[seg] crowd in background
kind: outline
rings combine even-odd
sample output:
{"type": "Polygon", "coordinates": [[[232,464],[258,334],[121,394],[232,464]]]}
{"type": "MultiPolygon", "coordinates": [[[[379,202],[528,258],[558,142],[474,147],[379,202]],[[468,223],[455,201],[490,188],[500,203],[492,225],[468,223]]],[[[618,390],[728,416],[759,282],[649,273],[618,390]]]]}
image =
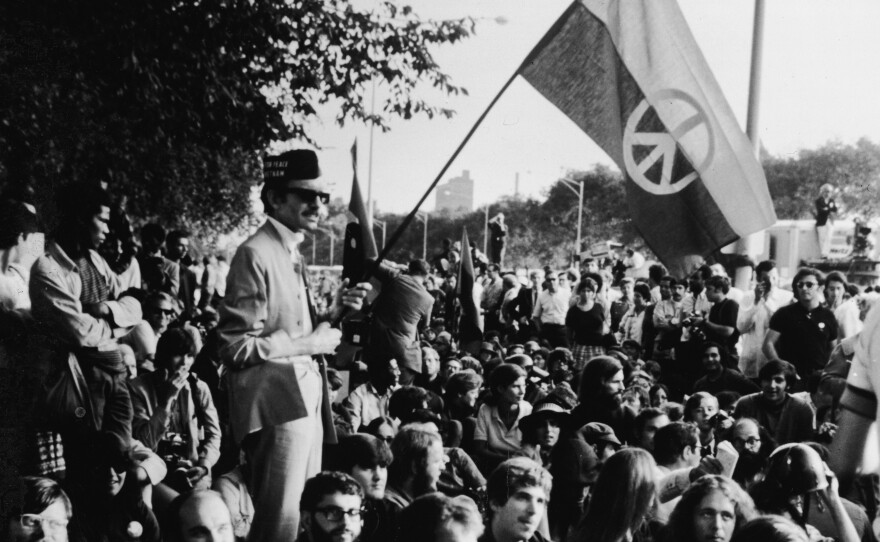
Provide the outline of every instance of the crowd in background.
{"type": "MultiPolygon", "coordinates": [[[[465,336],[459,284],[463,247],[447,240],[430,261],[383,265],[376,278],[380,288],[346,349],[325,364],[337,441],[324,444],[321,473],[309,479],[298,499],[303,541],[490,541],[771,540],[770,531],[781,540],[874,541],[880,484],[875,475],[861,475],[845,499],[834,475],[824,464],[836,433],[851,356],[877,293],[849,284],[844,274],[802,269],[784,286],[773,261],[753,262],[750,290],[734,289],[722,265],[703,265],[688,276],[670,276],[662,264],[651,265],[646,279],[634,279],[627,270],[645,264],[637,250],[614,262],[591,260],[517,272],[469,247],[476,274],[473,296],[482,337],[465,336]]],[[[32,248],[43,222],[26,200],[7,198],[0,205],[0,360],[3,409],[2,518],[11,540],[247,540],[254,520],[253,474],[239,443],[230,438],[230,397],[218,331],[229,270],[225,258],[190,253],[191,234],[150,222],[134,231],[123,210],[101,187],[79,187],[61,193],[57,227],[38,254],[32,248]]],[[[341,282],[333,273],[311,273],[305,279],[318,312],[333,305],[341,282]]]]}

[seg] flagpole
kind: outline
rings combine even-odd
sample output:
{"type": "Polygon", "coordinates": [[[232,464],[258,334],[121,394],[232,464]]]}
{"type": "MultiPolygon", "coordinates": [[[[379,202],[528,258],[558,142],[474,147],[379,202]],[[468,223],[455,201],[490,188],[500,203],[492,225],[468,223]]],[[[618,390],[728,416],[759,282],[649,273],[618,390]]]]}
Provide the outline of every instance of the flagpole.
{"type": "MultiPolygon", "coordinates": [[[[369,149],[368,171],[367,208],[367,214],[370,224],[372,224],[373,218],[373,200],[372,196],[373,174],[373,147],[375,122],[371,119],[370,126],[369,149]]],[[[375,92],[376,90],[375,79],[372,80],[371,99],[371,109],[370,113],[373,117],[375,109],[375,92]]]]}
{"type": "Polygon", "coordinates": [[[555,32],[564,25],[567,15],[577,8],[579,1],[574,0],[531,51],[501,88],[475,123],[418,202],[393,233],[390,240],[380,253],[375,265],[368,269],[365,280],[371,277],[372,273],[385,258],[411,223],[419,209],[431,193],[481,124],[500,98],[528,63],[532,61],[534,56],[553,36],[555,32]]]}
{"type": "MultiPolygon", "coordinates": [[[[765,0],[755,0],[755,4],[751,58],[749,91],[746,126],[746,133],[752,144],[755,155],[760,161],[760,138],[759,131],[760,101],[760,94],[762,74],[762,59],[763,55],[765,0]]],[[[763,238],[764,232],[762,231],[741,239],[735,243],[735,253],[744,259],[760,252],[763,238]]],[[[750,266],[740,266],[735,269],[734,278],[734,285],[744,291],[749,289],[752,271],[750,266]]]]}

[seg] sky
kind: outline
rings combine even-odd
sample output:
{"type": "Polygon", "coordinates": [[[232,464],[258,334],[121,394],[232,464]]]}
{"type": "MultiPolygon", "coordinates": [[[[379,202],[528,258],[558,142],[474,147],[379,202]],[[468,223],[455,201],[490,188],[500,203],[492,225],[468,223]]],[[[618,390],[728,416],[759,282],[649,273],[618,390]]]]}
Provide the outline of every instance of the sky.
{"type": "MultiPolygon", "coordinates": [[[[880,142],[880,106],[876,103],[880,88],[880,34],[875,27],[880,18],[880,3],[875,0],[773,0],[766,3],[759,129],[763,147],[774,156],[795,155],[801,148],[815,148],[831,140],[852,143],[863,137],[880,142]]],[[[372,193],[376,212],[407,213],[419,200],[471,127],[536,43],[570,3],[564,0],[414,0],[407,2],[423,18],[445,19],[470,16],[478,19],[476,35],[456,45],[436,49],[434,58],[455,83],[468,89],[469,96],[443,97],[432,93],[438,104],[458,111],[452,119],[391,120],[391,132],[375,130],[373,142],[372,193]]],[[[475,206],[481,206],[515,193],[517,175],[520,195],[541,198],[544,192],[569,170],[585,170],[597,163],[617,167],[580,129],[519,77],[503,95],[445,175],[441,183],[468,170],[475,181],[475,206]]],[[[747,110],[754,2],[750,0],[679,0],[679,6],[743,129],[747,110]]],[[[327,111],[311,130],[319,144],[323,174],[335,183],[334,195],[348,199],[352,175],[349,150],[356,137],[359,145],[359,178],[365,198],[368,192],[370,128],[353,123],[339,129],[334,122],[334,111],[327,111]]],[[[423,204],[422,210],[434,211],[434,193],[423,204]]]]}

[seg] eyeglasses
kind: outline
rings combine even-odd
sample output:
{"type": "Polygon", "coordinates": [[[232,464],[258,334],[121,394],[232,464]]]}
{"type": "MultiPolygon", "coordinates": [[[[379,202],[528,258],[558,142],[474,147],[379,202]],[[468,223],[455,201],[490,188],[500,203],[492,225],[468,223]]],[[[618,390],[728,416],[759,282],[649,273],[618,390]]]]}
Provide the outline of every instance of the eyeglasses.
{"type": "Polygon", "coordinates": [[[360,518],[364,512],[363,508],[345,510],[339,507],[333,506],[327,506],[329,507],[318,508],[314,511],[321,514],[329,521],[334,522],[342,521],[345,517],[355,519],[360,518]]]}
{"type": "Polygon", "coordinates": [[[738,438],[734,440],[742,445],[754,446],[762,441],[759,437],[751,437],[747,439],[738,438]]]}
{"type": "Polygon", "coordinates": [[[798,289],[806,289],[810,290],[818,286],[818,283],[814,282],[809,282],[801,281],[795,284],[798,289]]]}
{"type": "Polygon", "coordinates": [[[328,204],[330,200],[330,194],[323,192],[300,188],[287,188],[284,192],[296,195],[307,202],[311,202],[317,199],[324,205],[328,204]]]}
{"type": "Polygon", "coordinates": [[[22,514],[20,517],[20,523],[22,527],[32,529],[40,526],[45,531],[50,531],[55,532],[65,530],[68,525],[68,520],[59,520],[47,519],[37,514],[22,514]]]}

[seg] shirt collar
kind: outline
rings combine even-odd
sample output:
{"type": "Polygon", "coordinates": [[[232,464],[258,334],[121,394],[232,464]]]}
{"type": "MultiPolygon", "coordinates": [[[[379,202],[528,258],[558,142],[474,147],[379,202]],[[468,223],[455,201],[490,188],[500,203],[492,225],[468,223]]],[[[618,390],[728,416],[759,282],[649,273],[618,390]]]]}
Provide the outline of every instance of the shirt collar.
{"type": "Polygon", "coordinates": [[[278,232],[285,247],[293,254],[298,254],[298,246],[303,242],[305,235],[300,231],[295,232],[277,220],[271,217],[267,217],[269,222],[273,225],[278,232]]]}
{"type": "Polygon", "coordinates": [[[61,247],[58,243],[53,241],[48,247],[48,251],[58,264],[69,271],[77,271],[78,267],[77,266],[61,247]]]}

